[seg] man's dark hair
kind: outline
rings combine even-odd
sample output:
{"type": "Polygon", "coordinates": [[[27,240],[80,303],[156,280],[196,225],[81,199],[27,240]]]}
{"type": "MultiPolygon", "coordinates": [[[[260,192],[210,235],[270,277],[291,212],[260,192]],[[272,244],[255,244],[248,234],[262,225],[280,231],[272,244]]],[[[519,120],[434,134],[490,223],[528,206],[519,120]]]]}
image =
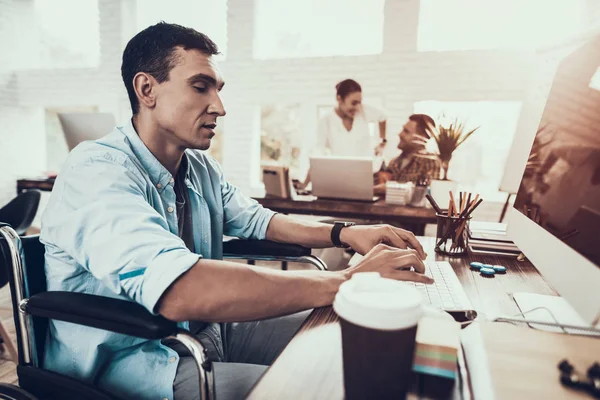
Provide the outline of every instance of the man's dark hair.
{"type": "Polygon", "coordinates": [[[434,120],[429,116],[425,114],[414,114],[409,117],[410,121],[416,122],[417,126],[417,131],[422,135],[428,138],[432,137],[429,135],[430,127],[435,127],[436,125],[434,120]]]}
{"type": "Polygon", "coordinates": [[[133,114],[136,115],[139,111],[139,103],[133,87],[133,78],[137,73],[142,72],[150,74],[160,83],[168,80],[170,71],[179,61],[175,54],[176,48],[181,47],[186,50],[195,49],[209,55],[219,54],[217,45],[205,35],[193,29],[174,24],[160,22],[141,31],[129,41],[123,53],[121,71],[122,78],[127,90],[133,114]]]}
{"type": "Polygon", "coordinates": [[[359,83],[351,79],[347,79],[340,82],[336,85],[336,94],[341,97],[342,100],[346,98],[350,94],[356,92],[361,92],[362,90],[359,83]]]}

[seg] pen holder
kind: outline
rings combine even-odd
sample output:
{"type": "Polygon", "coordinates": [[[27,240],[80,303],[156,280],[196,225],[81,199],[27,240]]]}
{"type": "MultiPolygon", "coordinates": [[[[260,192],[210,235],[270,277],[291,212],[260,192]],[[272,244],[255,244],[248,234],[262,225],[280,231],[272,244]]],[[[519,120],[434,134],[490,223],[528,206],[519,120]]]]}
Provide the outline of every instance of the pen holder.
{"type": "Polygon", "coordinates": [[[436,214],[437,220],[437,227],[435,251],[438,253],[450,256],[465,256],[468,252],[468,225],[471,217],[451,217],[446,214],[440,214],[436,214]]]}
{"type": "Polygon", "coordinates": [[[425,207],[425,204],[426,200],[425,196],[427,192],[427,186],[422,186],[418,185],[414,187],[409,205],[415,207],[425,207]]]}

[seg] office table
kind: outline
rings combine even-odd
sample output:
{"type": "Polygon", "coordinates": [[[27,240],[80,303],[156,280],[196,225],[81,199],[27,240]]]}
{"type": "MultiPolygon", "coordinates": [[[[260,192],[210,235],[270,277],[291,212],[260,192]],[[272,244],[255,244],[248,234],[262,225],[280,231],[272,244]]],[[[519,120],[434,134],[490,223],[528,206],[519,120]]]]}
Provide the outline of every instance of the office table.
{"type": "Polygon", "coordinates": [[[426,223],[436,223],[435,210],[428,208],[386,204],[384,199],[373,202],[342,200],[317,199],[313,196],[300,196],[298,200],[284,199],[273,197],[254,197],[258,202],[265,207],[281,213],[289,214],[318,215],[353,219],[380,220],[386,223],[403,226],[418,235],[423,235],[426,223]]]}
{"type": "MultiPolygon", "coordinates": [[[[344,399],[342,361],[341,333],[338,318],[331,306],[315,309],[292,340],[251,391],[248,399],[344,399]]],[[[473,306],[479,313],[511,315],[519,314],[519,310],[510,293],[524,291],[541,294],[556,295],[554,291],[529,261],[518,262],[513,258],[490,256],[469,256],[461,258],[453,258],[437,255],[433,250],[435,243],[434,238],[418,237],[431,259],[449,261],[463,286],[473,306]],[[504,275],[498,275],[493,278],[483,278],[476,272],[470,270],[469,264],[472,260],[492,264],[505,265],[509,271],[504,275]]],[[[455,397],[462,397],[456,393],[466,389],[457,383],[455,387],[455,397]]]]}
{"type": "Polygon", "coordinates": [[[43,179],[29,178],[27,179],[21,179],[17,180],[17,185],[16,189],[18,194],[19,194],[27,190],[34,190],[32,189],[43,191],[52,191],[54,184],[54,178],[49,178],[43,179]]]}
{"type": "MultiPolygon", "coordinates": [[[[384,199],[373,202],[350,201],[344,200],[329,200],[317,199],[312,196],[300,196],[300,200],[296,200],[265,197],[253,198],[265,207],[281,213],[290,214],[318,215],[354,219],[379,220],[388,223],[402,226],[418,235],[423,235],[426,223],[436,223],[435,213],[433,209],[425,208],[386,204],[384,199]]],[[[33,189],[44,191],[51,191],[54,184],[54,179],[32,179],[17,179],[17,194],[33,189]]]]}

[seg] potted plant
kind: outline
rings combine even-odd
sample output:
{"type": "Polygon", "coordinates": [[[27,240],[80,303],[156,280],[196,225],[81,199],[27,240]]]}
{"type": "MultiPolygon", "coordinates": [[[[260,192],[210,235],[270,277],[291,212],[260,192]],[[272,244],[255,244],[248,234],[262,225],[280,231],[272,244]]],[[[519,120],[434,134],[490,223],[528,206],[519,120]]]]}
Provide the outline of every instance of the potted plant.
{"type": "Polygon", "coordinates": [[[438,155],[443,173],[441,180],[448,181],[448,173],[449,163],[452,158],[454,151],[470,137],[479,127],[477,127],[465,133],[464,123],[455,118],[454,121],[449,123],[449,125],[445,125],[440,118],[440,122],[434,127],[429,125],[429,132],[437,145],[438,151],[438,155]]]}
{"type": "Polygon", "coordinates": [[[442,172],[442,177],[438,180],[431,180],[430,187],[431,196],[444,208],[449,204],[450,197],[448,192],[455,192],[458,186],[456,182],[448,179],[448,168],[454,152],[464,141],[476,131],[479,127],[469,131],[465,132],[464,124],[456,118],[450,123],[442,116],[435,127],[430,125],[428,130],[433,140],[437,146],[437,156],[440,161],[442,172]]]}

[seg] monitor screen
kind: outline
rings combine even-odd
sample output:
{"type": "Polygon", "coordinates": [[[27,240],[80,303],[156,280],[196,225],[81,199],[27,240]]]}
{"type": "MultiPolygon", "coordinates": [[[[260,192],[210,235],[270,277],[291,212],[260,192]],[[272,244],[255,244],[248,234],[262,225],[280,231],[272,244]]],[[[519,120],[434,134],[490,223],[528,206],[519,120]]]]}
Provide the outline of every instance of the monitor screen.
{"type": "Polygon", "coordinates": [[[558,66],[536,136],[528,158],[514,206],[519,211],[595,264],[600,268],[600,36],[596,36],[567,55],[558,66]]]}

